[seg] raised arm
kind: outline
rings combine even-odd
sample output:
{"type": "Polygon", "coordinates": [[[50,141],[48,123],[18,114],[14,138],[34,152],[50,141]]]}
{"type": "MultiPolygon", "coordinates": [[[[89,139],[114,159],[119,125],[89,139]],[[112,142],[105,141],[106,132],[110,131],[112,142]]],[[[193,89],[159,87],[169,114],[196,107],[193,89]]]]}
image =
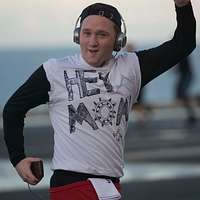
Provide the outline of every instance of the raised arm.
{"type": "Polygon", "coordinates": [[[190,0],[175,0],[175,7],[177,18],[177,27],[174,34],[173,38],[157,47],[150,49],[142,51],[136,52],[138,56],[140,64],[141,72],[142,82],[141,86],[144,86],[152,80],[175,65],[183,58],[189,55],[193,51],[196,46],[196,23],[192,7],[190,0]]]}

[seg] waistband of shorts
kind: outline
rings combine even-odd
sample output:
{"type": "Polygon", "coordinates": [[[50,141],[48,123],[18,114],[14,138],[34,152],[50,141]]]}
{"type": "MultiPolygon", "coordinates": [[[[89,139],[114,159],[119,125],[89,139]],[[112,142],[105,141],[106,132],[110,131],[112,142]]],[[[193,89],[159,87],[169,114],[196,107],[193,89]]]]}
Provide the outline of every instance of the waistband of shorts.
{"type": "MultiPolygon", "coordinates": [[[[49,192],[52,193],[54,193],[63,191],[68,190],[72,190],[77,189],[81,187],[88,187],[92,185],[90,181],[88,180],[84,180],[86,181],[82,181],[69,184],[57,187],[55,187],[49,188],[49,192]]],[[[119,191],[121,188],[120,182],[116,182],[118,183],[114,183],[114,184],[119,191]]]]}
{"type": "Polygon", "coordinates": [[[55,187],[64,185],[69,184],[75,183],[76,182],[85,181],[89,178],[100,178],[107,179],[111,180],[114,184],[120,182],[120,179],[117,177],[111,177],[102,175],[98,175],[83,173],[71,171],[63,170],[54,170],[54,172],[51,178],[51,182],[50,187],[55,187]]]}

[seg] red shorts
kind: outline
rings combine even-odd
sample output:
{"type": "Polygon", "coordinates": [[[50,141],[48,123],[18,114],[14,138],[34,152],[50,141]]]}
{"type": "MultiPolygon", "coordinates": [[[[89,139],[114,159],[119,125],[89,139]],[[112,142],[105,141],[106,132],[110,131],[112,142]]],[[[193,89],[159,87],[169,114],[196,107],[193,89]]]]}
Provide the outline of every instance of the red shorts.
{"type": "MultiPolygon", "coordinates": [[[[52,188],[49,189],[50,195],[50,200],[98,200],[98,198],[95,190],[90,182],[90,181],[87,180],[85,181],[78,182],[63,186],[52,188]]],[[[115,185],[119,192],[121,192],[121,187],[120,183],[115,183],[115,185]]]]}

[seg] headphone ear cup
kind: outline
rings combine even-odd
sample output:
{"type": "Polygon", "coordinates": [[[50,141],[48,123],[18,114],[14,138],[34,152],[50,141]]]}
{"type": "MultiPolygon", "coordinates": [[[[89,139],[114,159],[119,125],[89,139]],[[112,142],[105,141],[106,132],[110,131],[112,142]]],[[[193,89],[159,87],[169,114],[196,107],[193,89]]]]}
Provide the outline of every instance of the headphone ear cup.
{"type": "Polygon", "coordinates": [[[122,32],[118,34],[114,47],[114,49],[112,50],[116,51],[120,51],[121,49],[121,48],[125,47],[127,40],[127,39],[126,35],[122,32]]]}
{"type": "Polygon", "coordinates": [[[80,43],[80,27],[76,27],[78,28],[75,28],[73,36],[73,41],[78,44],[80,43]]]}

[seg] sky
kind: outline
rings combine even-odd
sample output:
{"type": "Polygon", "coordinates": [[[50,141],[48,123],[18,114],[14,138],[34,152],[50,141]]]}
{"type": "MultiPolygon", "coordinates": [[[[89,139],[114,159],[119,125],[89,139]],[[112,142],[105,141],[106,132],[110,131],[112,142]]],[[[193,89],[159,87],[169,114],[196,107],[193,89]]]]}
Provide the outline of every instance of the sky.
{"type": "MultiPolygon", "coordinates": [[[[70,0],[18,0],[0,0],[0,48],[10,48],[15,47],[20,48],[27,47],[70,46],[75,45],[72,41],[74,27],[77,19],[83,8],[93,3],[99,2],[100,1],[88,0],[73,0],[73,4],[70,0]]],[[[110,4],[116,6],[126,22],[127,34],[129,41],[134,42],[139,45],[146,42],[159,42],[171,37],[176,26],[174,4],[174,0],[117,0],[103,0],[101,2],[110,4]]],[[[199,0],[193,0],[194,10],[197,21],[197,25],[200,24],[200,14],[196,11],[200,9],[200,4],[199,0]]],[[[200,35],[199,27],[197,27],[197,37],[199,41],[200,35]]]]}

